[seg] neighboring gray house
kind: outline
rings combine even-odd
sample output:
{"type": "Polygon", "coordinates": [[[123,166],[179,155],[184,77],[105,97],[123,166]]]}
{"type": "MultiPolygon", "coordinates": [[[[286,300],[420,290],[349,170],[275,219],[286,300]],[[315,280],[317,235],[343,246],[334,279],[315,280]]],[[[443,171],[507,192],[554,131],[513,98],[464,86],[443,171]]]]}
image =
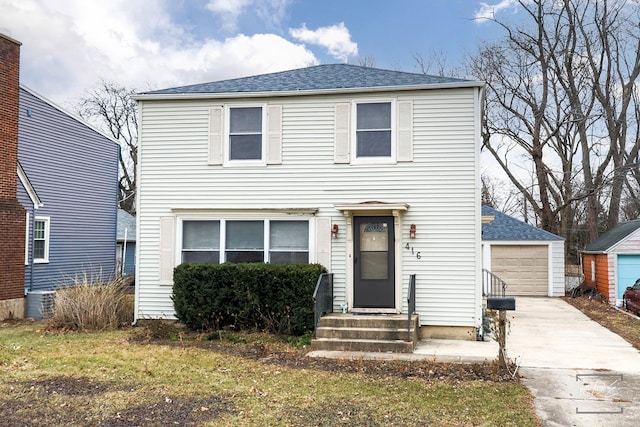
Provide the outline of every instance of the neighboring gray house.
{"type": "Polygon", "coordinates": [[[482,206],[483,223],[482,228],[483,268],[498,276],[508,284],[507,293],[512,295],[565,296],[564,239],[559,236],[518,220],[488,206],[482,206]]]}
{"type": "Polygon", "coordinates": [[[135,259],[136,237],[136,218],[124,210],[118,208],[117,213],[117,257],[118,273],[123,277],[128,277],[135,274],[135,259]]]}
{"type": "Polygon", "coordinates": [[[56,289],[86,275],[91,278],[111,279],[116,271],[116,256],[115,251],[118,166],[118,144],[79,119],[24,86],[20,86],[19,97],[18,177],[17,198],[26,210],[25,291],[28,300],[30,294],[56,289]]]}
{"type": "Polygon", "coordinates": [[[480,119],[483,102],[483,82],[339,64],[334,64],[142,93],[135,97],[139,102],[139,175],[135,319],[173,318],[172,275],[174,267],[185,261],[228,262],[286,262],[321,263],[334,275],[334,310],[339,311],[344,303],[353,313],[407,313],[407,292],[411,274],[416,274],[416,304],[422,336],[442,336],[475,339],[482,324],[480,189],[480,119]]]}

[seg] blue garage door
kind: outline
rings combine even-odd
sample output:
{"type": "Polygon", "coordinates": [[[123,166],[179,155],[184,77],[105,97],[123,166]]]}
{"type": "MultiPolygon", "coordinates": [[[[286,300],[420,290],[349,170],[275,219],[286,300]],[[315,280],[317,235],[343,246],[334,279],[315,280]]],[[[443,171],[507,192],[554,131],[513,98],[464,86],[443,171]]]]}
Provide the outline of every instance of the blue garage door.
{"type": "Polygon", "coordinates": [[[617,260],[617,289],[616,291],[617,299],[622,299],[622,296],[626,287],[633,285],[636,280],[640,278],[640,255],[618,255],[617,260]]]}

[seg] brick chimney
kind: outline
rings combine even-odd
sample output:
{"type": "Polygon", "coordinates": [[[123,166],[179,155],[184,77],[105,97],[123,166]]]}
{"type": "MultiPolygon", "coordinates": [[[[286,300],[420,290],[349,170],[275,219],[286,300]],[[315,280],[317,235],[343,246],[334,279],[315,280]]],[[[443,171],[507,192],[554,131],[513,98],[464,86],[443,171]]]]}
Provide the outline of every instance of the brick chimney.
{"type": "Polygon", "coordinates": [[[19,98],[19,77],[20,43],[0,33],[0,319],[17,318],[24,318],[24,272],[26,215],[25,210],[18,201],[16,196],[17,180],[18,132],[19,98]]]}

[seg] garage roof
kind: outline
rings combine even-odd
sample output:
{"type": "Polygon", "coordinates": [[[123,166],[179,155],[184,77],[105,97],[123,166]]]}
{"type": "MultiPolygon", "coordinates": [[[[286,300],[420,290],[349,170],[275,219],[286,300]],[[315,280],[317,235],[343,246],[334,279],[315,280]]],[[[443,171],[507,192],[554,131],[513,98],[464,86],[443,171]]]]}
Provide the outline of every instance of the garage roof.
{"type": "Polygon", "coordinates": [[[488,215],[494,217],[493,221],[482,225],[482,240],[498,240],[513,241],[534,240],[536,241],[565,240],[559,236],[514,218],[488,206],[482,206],[482,215],[488,215]]]}
{"type": "Polygon", "coordinates": [[[586,246],[584,252],[604,252],[611,248],[635,231],[640,228],[640,220],[634,220],[632,221],[622,222],[586,246]]]}

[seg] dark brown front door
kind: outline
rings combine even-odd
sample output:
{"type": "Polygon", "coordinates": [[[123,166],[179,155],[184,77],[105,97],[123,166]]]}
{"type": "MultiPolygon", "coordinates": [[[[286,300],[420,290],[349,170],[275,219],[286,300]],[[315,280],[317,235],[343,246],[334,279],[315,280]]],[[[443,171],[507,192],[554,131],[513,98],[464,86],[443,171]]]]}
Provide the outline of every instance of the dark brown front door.
{"type": "Polygon", "coordinates": [[[354,217],[354,304],[354,308],[395,308],[395,284],[394,279],[395,275],[394,262],[395,258],[394,249],[394,224],[393,217],[354,217]]]}

